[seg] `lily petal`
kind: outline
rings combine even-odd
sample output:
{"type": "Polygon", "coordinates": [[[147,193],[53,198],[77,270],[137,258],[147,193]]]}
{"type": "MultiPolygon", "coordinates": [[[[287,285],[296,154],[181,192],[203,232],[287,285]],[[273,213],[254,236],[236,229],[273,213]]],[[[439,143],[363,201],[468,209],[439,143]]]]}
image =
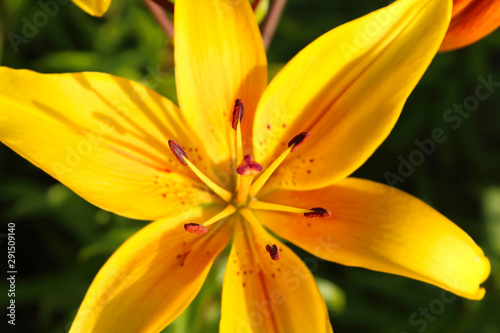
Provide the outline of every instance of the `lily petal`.
{"type": "MultiPolygon", "coordinates": [[[[194,135],[198,135],[205,144],[205,149],[210,150],[212,160],[221,167],[229,165],[227,162],[234,152],[234,131],[231,127],[232,115],[235,99],[239,98],[243,101],[245,109],[242,129],[244,141],[249,141],[256,105],[267,83],[267,62],[262,39],[249,1],[235,0],[201,1],[196,0],[176,0],[174,16],[175,40],[175,54],[176,81],[179,104],[186,121],[190,126],[194,135]]],[[[234,168],[226,171],[233,173],[234,168]]]]}
{"type": "Polygon", "coordinates": [[[332,215],[327,219],[308,219],[292,214],[259,211],[255,214],[265,225],[281,236],[293,242],[316,256],[345,265],[363,267],[368,269],[400,275],[433,284],[461,296],[471,299],[481,299],[486,291],[479,286],[490,274],[490,264],[483,252],[465,232],[431,207],[414,197],[394,188],[366,180],[347,178],[334,185],[322,189],[301,192],[295,191],[277,191],[262,199],[276,203],[289,205],[298,202],[306,208],[315,207],[323,207],[329,209],[332,215]]]}
{"type": "Polygon", "coordinates": [[[102,332],[159,332],[184,311],[194,298],[200,289],[214,260],[230,241],[232,230],[231,224],[217,224],[206,234],[202,236],[189,233],[184,230],[182,224],[188,222],[201,223],[216,213],[213,209],[202,211],[198,209],[169,219],[161,220],[151,223],[129,239],[118,249],[101,269],[95,278],[80,308],[70,331],[71,333],[102,332]]]}
{"type": "Polygon", "coordinates": [[[311,137],[304,148],[289,156],[267,183],[267,188],[310,189],[322,187],[347,176],[363,164],[388,135],[396,122],[407,98],[427,68],[438,49],[449,23],[451,10],[451,1],[420,0],[403,0],[332,30],[314,41],[291,60],[273,80],[265,91],[256,111],[254,126],[254,143],[255,159],[265,167],[283,151],[287,141],[302,131],[311,131],[311,137]],[[310,168],[309,161],[313,162],[314,169],[310,168]]]}
{"type": "Polygon", "coordinates": [[[111,0],[71,0],[79,7],[90,15],[99,17],[103,15],[107,10],[111,2],[111,0]]]}
{"type": "Polygon", "coordinates": [[[222,298],[222,311],[220,327],[220,332],[275,332],[332,332],[327,310],[323,299],[311,273],[305,264],[292,251],[270,235],[259,225],[253,225],[237,223],[235,227],[235,233],[224,279],[222,298]],[[280,251],[280,257],[278,261],[273,261],[265,249],[269,241],[277,245],[280,251]]]}
{"type": "MultiPolygon", "coordinates": [[[[153,91],[137,83],[110,75],[98,73],[83,73],[47,75],[25,70],[15,70],[0,66],[0,141],[95,205],[118,214],[133,218],[151,220],[174,215],[188,205],[194,206],[219,202],[188,170],[180,165],[168,148],[168,139],[179,139],[188,151],[196,149],[180,120],[179,111],[175,105],[153,91]]],[[[200,168],[204,165],[196,158],[196,162],[200,168]]]]}
{"type": "Polygon", "coordinates": [[[447,33],[440,48],[440,51],[448,51],[458,49],[469,45],[483,38],[492,32],[500,26],[500,0],[455,0],[453,6],[452,19],[447,33]]]}

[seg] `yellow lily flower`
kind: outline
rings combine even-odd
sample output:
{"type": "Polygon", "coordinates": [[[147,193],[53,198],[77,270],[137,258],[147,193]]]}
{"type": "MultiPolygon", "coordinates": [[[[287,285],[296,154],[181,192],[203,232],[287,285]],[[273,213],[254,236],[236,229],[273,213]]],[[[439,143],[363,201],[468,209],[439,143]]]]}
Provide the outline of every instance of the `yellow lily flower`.
{"type": "Polygon", "coordinates": [[[176,81],[180,108],[153,91],[137,83],[103,73],[39,74],[31,71],[0,68],[0,140],[95,205],[130,218],[155,220],[124,243],[111,257],[96,276],[72,325],[71,332],[159,332],[183,312],[199,291],[216,256],[233,240],[223,284],[220,332],[332,332],[327,310],[309,269],[287,246],[266,231],[265,227],[322,259],[404,276],[430,283],[469,299],[481,299],[485,291],[479,285],[489,276],[490,264],[480,249],[464,231],[422,201],[391,187],[347,176],[364,163],[391,131],[406,100],[438,50],[451,18],[451,1],[403,0],[328,32],[298,53],[267,86],[267,62],[260,34],[248,0],[177,0],[174,20],[176,34],[175,47],[176,81]]]}
{"type": "Polygon", "coordinates": [[[75,4],[90,15],[99,17],[103,15],[107,10],[111,2],[111,0],[72,0],[75,4]]]}
{"type": "Polygon", "coordinates": [[[495,30],[500,26],[500,0],[453,0],[453,6],[452,17],[450,26],[441,46],[439,51],[449,51],[461,48],[469,45],[483,38],[495,30]]]}

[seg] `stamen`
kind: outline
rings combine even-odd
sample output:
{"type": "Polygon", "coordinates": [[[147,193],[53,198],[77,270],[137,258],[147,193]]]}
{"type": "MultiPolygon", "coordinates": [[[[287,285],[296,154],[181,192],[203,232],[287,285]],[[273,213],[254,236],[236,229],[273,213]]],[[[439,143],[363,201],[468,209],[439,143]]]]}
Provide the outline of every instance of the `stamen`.
{"type": "Polygon", "coordinates": [[[304,213],[304,216],[307,218],[328,218],[331,216],[331,212],[328,210],[320,207],[316,207],[311,209],[311,212],[304,213]]]}
{"type": "Polygon", "coordinates": [[[254,161],[250,155],[246,155],[238,166],[236,170],[238,176],[239,182],[238,180],[239,187],[237,199],[237,203],[243,203],[247,201],[249,190],[254,176],[262,171],[262,165],[254,161]]]}
{"type": "Polygon", "coordinates": [[[250,201],[248,207],[252,209],[258,210],[262,210],[279,211],[284,212],[304,214],[313,213],[315,212],[314,209],[305,209],[299,208],[283,205],[265,202],[255,200],[251,200],[253,201],[250,201]]]}
{"type": "Polygon", "coordinates": [[[309,134],[311,133],[306,131],[299,134],[289,141],[288,146],[288,147],[292,147],[292,148],[291,152],[295,152],[299,147],[309,139],[311,134],[309,134]]]}
{"type": "Polygon", "coordinates": [[[277,159],[273,161],[273,162],[262,174],[252,185],[249,192],[250,196],[255,196],[262,188],[267,181],[279,166],[291,152],[295,152],[298,148],[300,146],[310,138],[310,132],[302,132],[296,136],[289,142],[288,147],[277,159]]]}
{"type": "Polygon", "coordinates": [[[267,251],[270,255],[272,259],[272,260],[276,261],[278,260],[280,256],[278,248],[276,244],[271,245],[266,245],[266,249],[267,251]]]}
{"type": "Polygon", "coordinates": [[[234,205],[230,204],[223,210],[222,211],[211,218],[204,223],[203,224],[205,227],[210,225],[221,220],[226,217],[231,215],[236,212],[236,209],[234,205]]]}
{"type": "Polygon", "coordinates": [[[184,224],[184,229],[188,232],[201,235],[206,234],[208,231],[209,230],[205,227],[201,225],[194,223],[186,223],[188,224],[184,224]]]}
{"type": "Polygon", "coordinates": [[[235,130],[237,130],[238,124],[242,120],[244,113],[244,108],[243,103],[241,99],[236,99],[233,112],[232,124],[232,128],[235,130]]]}
{"type": "MultiPolygon", "coordinates": [[[[242,140],[241,123],[243,116],[244,112],[244,108],[243,103],[241,99],[236,99],[233,112],[232,127],[236,132],[236,163],[242,160],[243,156],[243,145],[242,140]]],[[[241,185],[240,182],[240,177],[237,177],[236,189],[239,189],[241,185]]]]}
{"type": "Polygon", "coordinates": [[[185,166],[187,165],[183,158],[189,159],[184,149],[178,144],[174,141],[173,140],[169,140],[168,143],[169,147],[173,153],[176,158],[178,159],[181,164],[185,166]]]}
{"type": "Polygon", "coordinates": [[[189,159],[186,153],[182,147],[173,140],[169,140],[168,144],[173,153],[176,157],[183,165],[187,166],[197,175],[200,180],[204,183],[224,200],[227,202],[231,201],[232,197],[231,193],[218,185],[201,172],[189,159]]]}

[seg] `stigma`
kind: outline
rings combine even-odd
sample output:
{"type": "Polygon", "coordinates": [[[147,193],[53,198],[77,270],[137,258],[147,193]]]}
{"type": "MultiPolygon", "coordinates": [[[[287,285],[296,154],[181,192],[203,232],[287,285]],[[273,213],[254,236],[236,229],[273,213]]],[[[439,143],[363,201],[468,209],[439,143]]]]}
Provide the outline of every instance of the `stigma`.
{"type": "Polygon", "coordinates": [[[243,159],[236,169],[236,173],[242,176],[254,176],[261,172],[263,167],[258,163],[254,161],[250,155],[245,155],[243,159]]]}

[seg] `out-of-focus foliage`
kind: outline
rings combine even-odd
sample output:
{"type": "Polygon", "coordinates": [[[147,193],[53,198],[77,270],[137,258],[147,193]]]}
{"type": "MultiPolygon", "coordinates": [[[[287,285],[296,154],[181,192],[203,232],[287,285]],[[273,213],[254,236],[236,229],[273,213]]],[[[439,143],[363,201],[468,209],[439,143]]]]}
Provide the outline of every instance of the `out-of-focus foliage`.
{"type": "MultiPolygon", "coordinates": [[[[410,97],[392,134],[355,176],[386,183],[387,171],[397,175],[402,160],[408,161],[422,150],[417,143],[432,138],[432,131],[440,127],[447,137],[443,143],[435,143],[435,151],[428,155],[395,185],[432,205],[468,232],[485,251],[492,263],[492,274],[485,284],[487,291],[485,300],[478,302],[455,298],[435,287],[400,277],[325,262],[297,249],[316,276],[327,303],[335,332],[411,333],[466,332],[495,333],[500,327],[500,177],[500,86],[494,86],[489,97],[480,101],[474,111],[451,119],[447,110],[470,101],[482,79],[500,82],[500,33],[496,32],[478,43],[459,51],[438,55],[420,83],[410,97]]],[[[0,237],[2,253],[6,252],[5,235],[9,221],[16,224],[18,278],[16,288],[17,332],[67,332],[79,305],[95,274],[112,252],[129,236],[147,223],[129,220],[101,210],[89,204],[1,144],[0,149],[0,237]]],[[[144,83],[176,102],[173,67],[172,46],[140,0],[113,0],[109,12],[101,19],[92,18],[71,3],[58,5],[44,23],[40,20],[41,2],[25,0],[3,0],[0,4],[0,60],[2,65],[48,72],[101,71],[125,77],[144,83]],[[13,34],[26,39],[12,43],[13,34]],[[31,32],[29,39],[24,32],[31,32]]],[[[388,1],[290,0],[269,52],[270,76],[274,75],[293,55],[321,34],[339,25],[387,4],[388,1]]],[[[226,253],[215,264],[204,287],[191,306],[164,332],[217,332],[220,315],[220,296],[226,253]]],[[[7,285],[4,280],[0,284],[2,292],[1,305],[5,310],[7,285]]]]}

